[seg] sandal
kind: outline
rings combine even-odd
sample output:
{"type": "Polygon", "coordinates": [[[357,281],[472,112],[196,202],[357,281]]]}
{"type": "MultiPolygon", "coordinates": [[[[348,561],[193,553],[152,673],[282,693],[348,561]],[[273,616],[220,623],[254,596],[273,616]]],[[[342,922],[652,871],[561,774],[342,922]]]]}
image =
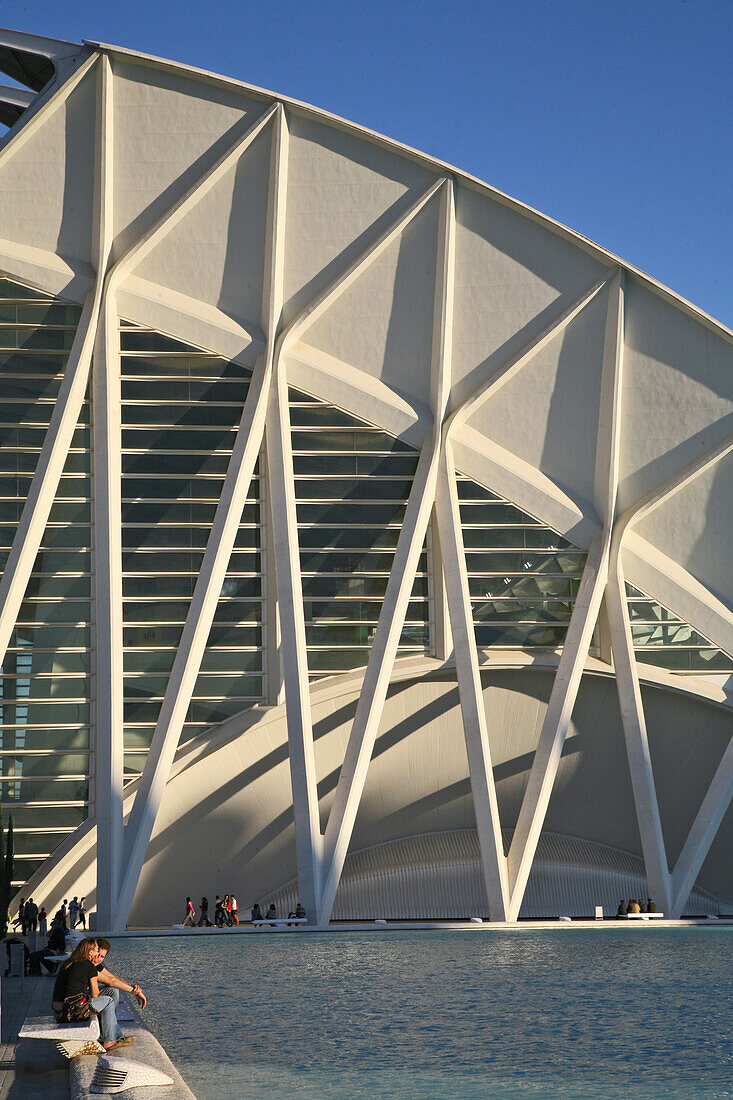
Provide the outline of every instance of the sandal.
{"type": "Polygon", "coordinates": [[[136,1036],[122,1036],[119,1040],[115,1041],[112,1045],[106,1048],[106,1053],[111,1053],[112,1051],[124,1046],[128,1046],[134,1044],[136,1040],[136,1036]]]}

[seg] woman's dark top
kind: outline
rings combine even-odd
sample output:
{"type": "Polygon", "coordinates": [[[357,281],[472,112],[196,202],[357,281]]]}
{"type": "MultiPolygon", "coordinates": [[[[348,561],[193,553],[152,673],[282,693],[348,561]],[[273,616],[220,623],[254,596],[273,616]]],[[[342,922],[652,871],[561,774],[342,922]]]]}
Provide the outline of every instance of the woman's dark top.
{"type": "Polygon", "coordinates": [[[55,983],[52,1001],[61,1003],[66,998],[81,993],[90,993],[89,978],[97,977],[98,967],[89,960],[81,959],[64,968],[60,971],[55,983]]]}

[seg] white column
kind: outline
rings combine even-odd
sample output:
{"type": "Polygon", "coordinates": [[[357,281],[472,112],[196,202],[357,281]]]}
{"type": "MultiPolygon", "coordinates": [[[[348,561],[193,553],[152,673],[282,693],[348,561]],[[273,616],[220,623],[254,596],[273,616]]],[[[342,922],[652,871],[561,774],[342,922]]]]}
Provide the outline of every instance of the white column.
{"type": "Polygon", "coordinates": [[[267,423],[267,459],[269,478],[269,531],[275,563],[282,658],[299,887],[300,897],[310,921],[315,921],[320,897],[323,841],[320,824],[314,751],[300,562],[287,381],[284,369],[280,364],[271,391],[267,423]]]}
{"type": "MultiPolygon", "coordinates": [[[[491,919],[516,919],[539,838],[602,597],[606,573],[618,473],[618,412],[620,399],[623,299],[620,273],[617,269],[604,275],[534,339],[487,380],[451,417],[446,426],[446,463],[437,502],[457,670],[479,834],[484,860],[491,919]],[[602,432],[596,458],[597,507],[604,518],[604,535],[591,546],[518,821],[508,859],[504,859],[475,641],[457,497],[454,482],[455,464],[452,452],[453,439],[458,445],[471,415],[524,367],[554,337],[558,335],[607,287],[610,295],[603,352],[601,400],[608,407],[602,412],[609,429],[602,432]]],[[[537,473],[538,484],[544,479],[537,473]]]]}
{"type": "Polygon", "coordinates": [[[490,920],[503,921],[507,919],[508,895],[507,874],[482,688],[478,660],[452,448],[448,440],[442,457],[436,502],[436,508],[457,675],[465,741],[490,920]]]}
{"type": "Polygon", "coordinates": [[[687,899],[696,875],[709,848],[730,797],[728,769],[733,766],[727,753],[718,769],[678,861],[674,883],[670,874],[659,812],[647,732],[627,604],[623,563],[623,541],[629,530],[665,502],[733,451],[733,439],[728,438],[706,452],[632,506],[617,521],[611,553],[611,566],[606,603],[610,628],[618,691],[639,827],[649,887],[653,894],[662,901],[666,912],[679,912],[687,899]]]}
{"type": "MultiPolygon", "coordinates": [[[[305,643],[305,631],[292,468],[292,455],[287,394],[286,352],[387,248],[416,216],[441,186],[443,181],[437,180],[373,241],[288,325],[279,338],[276,353],[276,379],[268,421],[267,450],[270,537],[277,581],[278,622],[290,747],[295,822],[301,892],[307,912],[320,921],[323,914],[322,895],[324,848],[318,809],[305,643]],[[302,761],[302,773],[293,776],[295,757],[302,761]]],[[[331,890],[334,897],[340,869],[331,890]]]]}
{"type": "Polygon", "coordinates": [[[114,925],[122,861],[124,718],[121,528],[121,394],[118,320],[114,300],[106,299],[94,356],[92,399],[93,403],[94,553],[95,662],[94,781],[98,849],[101,855],[97,862],[97,919],[99,929],[111,929],[114,925]]]}
{"type": "MultiPolygon", "coordinates": [[[[262,441],[275,353],[276,329],[281,307],[282,283],[282,229],[286,189],[287,131],[282,107],[270,109],[189,194],[188,203],[193,204],[213,185],[213,181],[242,153],[267,123],[276,122],[271,149],[266,265],[263,280],[263,328],[266,334],[266,350],[255,366],[200,571],[143,772],[140,779],[124,838],[124,870],[117,908],[116,929],[125,926],[200,667],[262,441]]],[[[149,250],[148,242],[134,253],[138,257],[149,250]]],[[[160,229],[169,230],[167,220],[160,229]]]]}
{"type": "Polygon", "coordinates": [[[609,578],[606,601],[612,644],[618,694],[640,835],[650,893],[663,907],[663,912],[669,912],[671,901],[671,884],[654,780],[645,719],[626,601],[624,576],[619,555],[609,578]]]}
{"type": "MultiPolygon", "coordinates": [[[[93,571],[95,636],[94,789],[98,844],[102,858],[97,860],[97,901],[98,925],[101,930],[113,927],[122,862],[123,712],[121,518],[121,404],[119,331],[115,296],[106,282],[94,354],[92,380],[94,567],[93,571]]],[[[96,141],[99,158],[95,236],[100,272],[106,270],[112,238],[113,124],[113,86],[109,59],[104,55],[99,60],[96,141]]]]}
{"type": "Polygon", "coordinates": [[[318,923],[323,926],[329,922],[373,751],[409,600],[434,501],[440,452],[441,426],[449,392],[453,305],[455,216],[452,182],[445,180],[442,185],[440,226],[437,255],[431,363],[431,401],[434,420],[422,447],[394,557],[382,608],[373,642],[325,836],[325,873],[318,923]]]}
{"type": "Polygon", "coordinates": [[[607,579],[610,549],[616,506],[619,469],[621,392],[623,368],[623,281],[621,272],[617,271],[608,282],[608,303],[601,370],[598,429],[594,479],[594,504],[603,525],[601,535],[590,547],[566,637],[508,856],[508,870],[511,889],[508,919],[517,920],[558,770],[593,633],[599,614],[607,579]]]}
{"type": "Polygon", "coordinates": [[[518,819],[516,824],[508,857],[511,898],[508,913],[508,920],[517,920],[557,773],[560,761],[606,582],[608,563],[608,545],[598,538],[590,547],[559,663],[518,819]]]}

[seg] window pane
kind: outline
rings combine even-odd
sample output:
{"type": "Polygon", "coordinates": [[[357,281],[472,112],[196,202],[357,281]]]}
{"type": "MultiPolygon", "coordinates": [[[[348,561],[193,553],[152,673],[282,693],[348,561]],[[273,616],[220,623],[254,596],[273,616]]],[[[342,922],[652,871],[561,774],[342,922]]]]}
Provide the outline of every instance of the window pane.
{"type": "Polygon", "coordinates": [[[0,750],[7,752],[20,750],[45,752],[62,751],[81,751],[88,750],[90,746],[90,734],[88,728],[25,728],[17,729],[3,728],[1,732],[0,750]]]}
{"type": "Polygon", "coordinates": [[[635,652],[640,661],[681,673],[733,673],[733,657],[711,645],[710,641],[674,613],[627,583],[626,588],[627,603],[635,652]]]}
{"type": "MultiPolygon", "coordinates": [[[[160,335],[123,322],[121,342],[126,353],[122,358],[123,420],[123,587],[126,749],[138,751],[137,769],[142,766],[199,574],[248,389],[249,373],[242,367],[160,335]]],[[[261,645],[261,582],[259,573],[259,479],[254,476],[237,539],[201,668],[223,673],[216,678],[216,691],[223,696],[240,695],[244,671],[261,669],[261,654],[242,651],[241,647],[261,645]],[[223,665],[210,654],[217,643],[233,647],[223,665]]],[[[262,677],[248,678],[247,689],[261,699],[262,677]]],[[[198,728],[209,723],[209,714],[198,728]]]]}
{"type": "MultiPolygon", "coordinates": [[[[25,854],[47,854],[86,817],[86,808],[49,810],[40,803],[56,800],[85,801],[89,763],[90,666],[89,627],[64,624],[90,623],[90,477],[89,430],[84,426],[75,430],[50,515],[4,659],[0,679],[0,797],[7,812],[12,808],[16,833],[16,876],[25,876],[25,854]],[[81,775],[83,780],[50,782],[45,776],[81,775]],[[30,842],[23,834],[24,827],[38,829],[30,842]],[[80,528],[69,526],[82,520],[80,528]]],[[[81,311],[78,305],[54,300],[6,279],[0,279],[0,346],[10,350],[0,351],[0,382],[2,389],[0,440],[0,563],[5,566],[53,411],[81,311]]],[[[86,426],[90,418],[88,394],[79,419],[86,426]]]]}
{"type": "Polygon", "coordinates": [[[586,559],[586,553],[573,547],[564,538],[492,491],[460,476],[457,483],[476,640],[479,646],[559,647],[563,644],[586,559]]]}
{"type": "MultiPolygon", "coordinates": [[[[309,668],[312,674],[325,670],[355,668],[367,663],[383,598],[394,561],[394,553],[418,458],[417,452],[385,433],[362,423],[348,413],[290,389],[290,405],[301,566],[309,668]]],[[[422,552],[412,597],[408,616],[422,621],[408,629],[409,643],[421,652],[429,647],[427,591],[427,552],[422,552]]]]}

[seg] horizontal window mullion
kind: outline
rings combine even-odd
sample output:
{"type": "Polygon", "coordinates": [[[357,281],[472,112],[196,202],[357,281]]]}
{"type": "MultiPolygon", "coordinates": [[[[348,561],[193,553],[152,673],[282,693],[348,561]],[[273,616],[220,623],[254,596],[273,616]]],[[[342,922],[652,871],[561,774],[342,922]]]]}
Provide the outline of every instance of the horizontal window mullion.
{"type": "Polygon", "coordinates": [[[32,776],[9,774],[0,772],[0,783],[17,783],[30,784],[44,782],[44,783],[67,782],[85,782],[88,778],[87,772],[76,774],[36,775],[32,776]]]}
{"type": "MultiPolygon", "coordinates": [[[[0,809],[15,813],[17,808],[29,809],[83,808],[89,805],[89,799],[41,799],[19,805],[18,801],[10,800],[0,799],[0,809]]],[[[21,885],[26,881],[22,879],[16,882],[21,885]]]]}

